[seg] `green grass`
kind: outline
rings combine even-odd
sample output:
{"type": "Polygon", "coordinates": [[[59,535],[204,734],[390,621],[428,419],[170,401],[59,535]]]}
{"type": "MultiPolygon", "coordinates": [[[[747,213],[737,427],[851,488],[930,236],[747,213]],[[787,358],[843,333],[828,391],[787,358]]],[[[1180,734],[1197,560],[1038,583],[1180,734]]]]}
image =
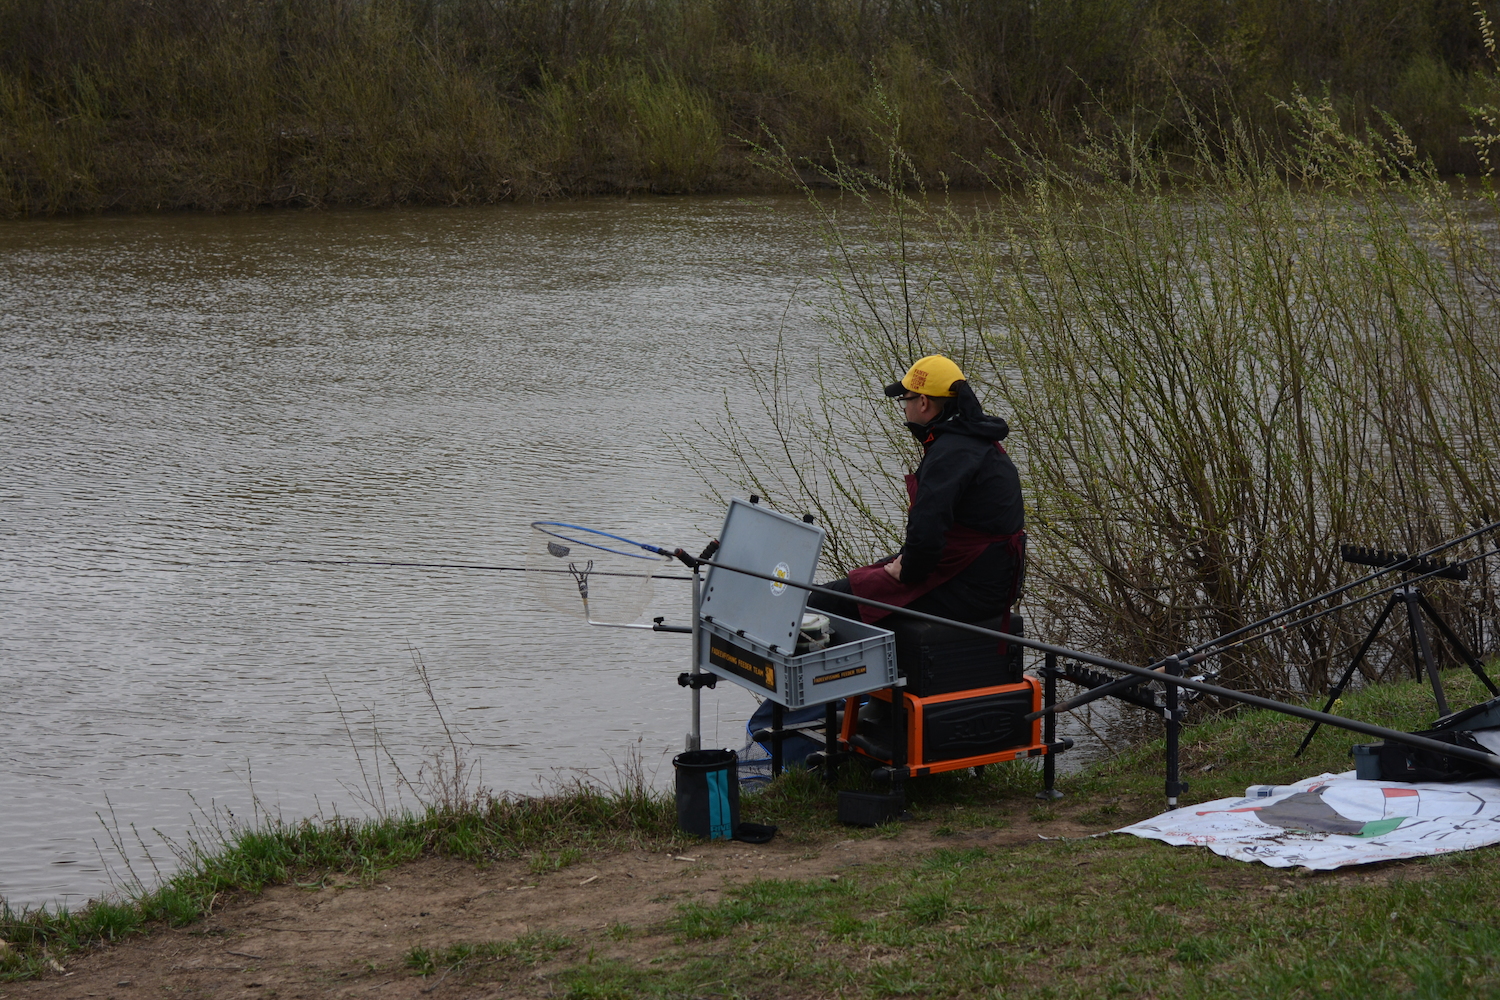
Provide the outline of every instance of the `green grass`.
{"type": "Polygon", "coordinates": [[[782,982],[813,995],[845,982],[850,996],[1080,996],[1120,995],[1243,996],[1453,996],[1500,986],[1500,931],[1493,858],[1482,853],[1411,863],[1377,884],[1354,878],[1300,876],[1227,861],[1203,851],[1120,838],[989,851],[965,859],[961,873],[928,867],[872,869],[831,884],[760,880],[738,888],[715,907],[686,907],[672,926],[682,946],[672,966],[659,972],[575,969],[559,973],[564,983],[590,982],[613,976],[625,996],[669,996],[717,968],[717,976],[736,983],[782,982]],[[1459,914],[1467,927],[1446,923],[1447,914],[1459,914]]]}
{"type": "Polygon", "coordinates": [[[408,951],[405,958],[406,967],[423,976],[443,971],[456,971],[480,965],[500,964],[520,968],[531,968],[555,953],[572,946],[573,942],[567,937],[545,933],[528,933],[510,941],[473,944],[461,943],[438,949],[415,947],[408,951]]]}

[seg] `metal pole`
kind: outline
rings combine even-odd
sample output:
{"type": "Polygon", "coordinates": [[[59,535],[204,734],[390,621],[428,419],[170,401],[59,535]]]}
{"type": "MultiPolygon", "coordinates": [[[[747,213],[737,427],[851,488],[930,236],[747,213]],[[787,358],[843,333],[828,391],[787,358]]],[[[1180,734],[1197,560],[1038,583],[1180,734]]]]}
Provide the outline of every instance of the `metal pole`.
{"type": "Polygon", "coordinates": [[[778,777],[782,774],[784,761],[783,750],[784,706],[779,702],[773,702],[772,712],[771,743],[772,774],[773,778],[778,777]]]}
{"type": "Polygon", "coordinates": [[[1434,654],[1421,615],[1418,601],[1419,591],[1414,587],[1408,587],[1404,593],[1410,628],[1418,660],[1417,667],[1417,681],[1421,680],[1424,667],[1433,690],[1440,717],[1450,714],[1434,654]]]}
{"type": "Polygon", "coordinates": [[[1474,675],[1490,690],[1491,694],[1500,697],[1500,691],[1485,671],[1482,664],[1468,647],[1447,624],[1424,595],[1419,593],[1418,598],[1420,605],[1429,619],[1444,637],[1451,647],[1464,661],[1474,675]]]}
{"type": "Polygon", "coordinates": [[[825,707],[823,772],[825,783],[831,787],[837,783],[837,769],[836,765],[838,749],[838,700],[827,702],[825,707]]]}
{"type": "Polygon", "coordinates": [[[700,623],[701,569],[695,566],[692,574],[691,662],[690,675],[693,679],[690,689],[691,695],[691,728],[686,738],[686,750],[691,751],[701,750],[701,689],[696,680],[701,671],[700,666],[700,623]]]}
{"type": "Polygon", "coordinates": [[[1179,794],[1188,791],[1188,785],[1180,781],[1180,737],[1182,713],[1180,709],[1179,691],[1173,679],[1180,675],[1184,667],[1176,657],[1169,657],[1165,669],[1166,676],[1165,683],[1166,690],[1165,707],[1166,733],[1166,767],[1165,792],[1169,808],[1176,808],[1179,794]]]}
{"type": "MultiPolygon", "coordinates": [[[[1037,798],[1047,800],[1056,800],[1064,795],[1055,788],[1055,757],[1052,752],[1052,746],[1056,740],[1056,713],[1049,712],[1045,715],[1043,725],[1043,742],[1048,745],[1048,752],[1043,760],[1044,780],[1044,789],[1037,793],[1037,798]]],[[[1050,652],[1045,655],[1043,672],[1044,686],[1044,704],[1049,706],[1055,703],[1058,673],[1056,653],[1050,652]]]]}

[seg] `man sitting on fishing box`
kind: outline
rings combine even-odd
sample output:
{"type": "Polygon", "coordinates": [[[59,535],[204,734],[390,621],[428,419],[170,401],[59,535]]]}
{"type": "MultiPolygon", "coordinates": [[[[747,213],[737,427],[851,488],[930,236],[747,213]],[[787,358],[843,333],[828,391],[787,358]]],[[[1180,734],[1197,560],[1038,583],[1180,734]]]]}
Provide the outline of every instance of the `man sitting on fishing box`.
{"type": "MultiPolygon", "coordinates": [[[[923,447],[923,457],[915,473],[905,476],[910,503],[903,546],[898,553],[823,586],[881,602],[969,623],[1002,617],[1001,631],[1008,628],[1011,607],[1017,598],[1025,550],[1023,502],[1017,469],[1000,443],[1010,432],[1005,419],[986,414],[957,364],[942,355],[920,358],[885,394],[901,402],[906,425],[923,447]]],[[[809,598],[809,607],[873,624],[891,613],[816,593],[809,598]]]]}
{"type": "MultiPolygon", "coordinates": [[[[936,354],[916,361],[901,379],[883,390],[901,403],[906,424],[923,448],[923,457],[915,473],[905,477],[909,502],[905,538],[899,553],[822,586],[854,595],[951,619],[976,623],[999,618],[999,631],[1010,631],[1012,605],[1017,600],[1025,554],[1023,503],[1017,469],[999,442],[1010,432],[1006,420],[986,414],[956,363],[936,354]]],[[[892,614],[844,598],[812,593],[807,607],[872,624],[892,614]]],[[[789,738],[782,747],[785,764],[799,764],[817,745],[805,739],[789,738]]],[[[783,725],[814,722],[822,717],[825,705],[812,705],[785,713],[783,725]]],[[[768,700],[753,713],[747,728],[752,735],[772,724],[774,705],[768,700]]]]}

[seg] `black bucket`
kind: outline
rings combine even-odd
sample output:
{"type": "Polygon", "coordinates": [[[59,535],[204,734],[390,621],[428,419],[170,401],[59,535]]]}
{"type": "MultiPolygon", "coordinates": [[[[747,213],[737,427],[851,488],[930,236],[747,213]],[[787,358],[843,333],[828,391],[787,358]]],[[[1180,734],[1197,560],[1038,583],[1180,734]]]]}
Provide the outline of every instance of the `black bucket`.
{"type": "Polygon", "coordinates": [[[676,802],[679,828],[685,832],[709,839],[733,839],[739,827],[739,783],[737,773],[737,752],[730,750],[697,750],[679,754],[674,758],[676,802]]]}

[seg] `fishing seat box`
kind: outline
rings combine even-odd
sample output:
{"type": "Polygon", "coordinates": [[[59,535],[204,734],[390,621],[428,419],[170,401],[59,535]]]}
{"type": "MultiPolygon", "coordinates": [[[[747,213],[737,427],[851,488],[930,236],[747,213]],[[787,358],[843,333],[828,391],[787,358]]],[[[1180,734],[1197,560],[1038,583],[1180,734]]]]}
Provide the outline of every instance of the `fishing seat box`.
{"type": "Polygon", "coordinates": [[[699,663],[704,669],[791,709],[829,702],[891,686],[897,679],[894,637],[888,629],[829,614],[832,636],[827,648],[796,655],[795,650],[809,591],[731,571],[726,567],[741,567],[789,581],[812,582],[825,532],[815,525],[734,497],[720,533],[718,553],[705,578],[699,608],[699,663]]]}
{"type": "MultiPolygon", "coordinates": [[[[1047,754],[1047,745],[1042,742],[1041,719],[1027,721],[1024,716],[1042,707],[1042,683],[1034,676],[1022,675],[1021,682],[920,697],[902,690],[899,701],[905,713],[906,765],[915,776],[1047,754]]],[[[891,691],[875,691],[862,707],[851,702],[846,706],[841,734],[842,741],[863,755],[882,762],[893,762],[892,746],[891,691]]]]}
{"type": "MultiPolygon", "coordinates": [[[[899,617],[890,623],[894,636],[898,674],[906,678],[906,691],[918,697],[927,697],[961,691],[1021,683],[1023,670],[1022,647],[979,635],[950,626],[899,617]]],[[[975,623],[984,628],[1024,636],[1023,615],[1012,613],[1007,630],[1003,616],[975,623]]]]}

